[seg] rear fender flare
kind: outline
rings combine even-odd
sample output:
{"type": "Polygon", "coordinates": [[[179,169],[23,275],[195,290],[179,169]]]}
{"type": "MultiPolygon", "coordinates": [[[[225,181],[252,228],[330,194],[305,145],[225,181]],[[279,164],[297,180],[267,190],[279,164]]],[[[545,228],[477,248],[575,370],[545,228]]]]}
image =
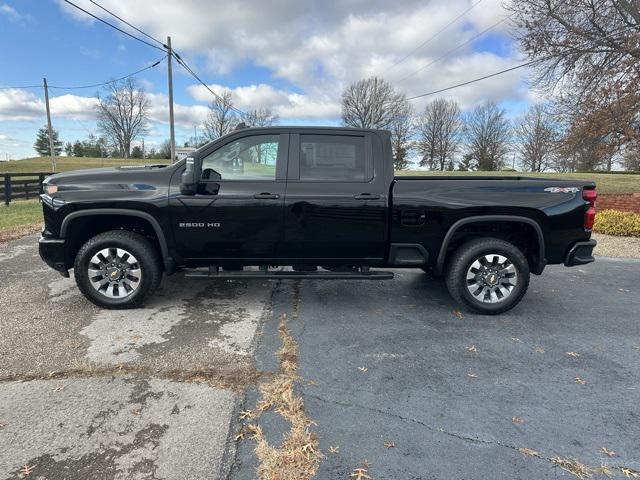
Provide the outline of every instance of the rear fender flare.
{"type": "Polygon", "coordinates": [[[542,229],[537,221],[527,217],[504,215],[484,215],[470,217],[459,220],[452,225],[447,232],[442,243],[436,262],[436,274],[442,274],[446,257],[448,246],[457,230],[463,226],[471,223],[499,221],[504,222],[522,223],[532,226],[536,234],[538,242],[538,263],[532,266],[532,273],[540,274],[546,265],[544,236],[542,229]]]}

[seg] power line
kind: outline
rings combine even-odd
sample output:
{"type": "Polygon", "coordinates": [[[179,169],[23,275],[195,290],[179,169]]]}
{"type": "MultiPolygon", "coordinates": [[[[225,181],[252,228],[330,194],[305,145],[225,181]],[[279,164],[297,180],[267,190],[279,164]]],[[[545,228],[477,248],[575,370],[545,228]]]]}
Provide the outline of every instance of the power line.
{"type": "Polygon", "coordinates": [[[531,65],[535,63],[539,62],[539,60],[534,60],[497,72],[465,82],[441,89],[422,94],[407,98],[407,100],[412,100],[432,95],[450,90],[471,84],[486,79],[493,77],[512,71],[531,65]]]}
{"type": "Polygon", "coordinates": [[[420,68],[400,79],[398,82],[402,82],[420,72],[423,71],[434,64],[442,60],[452,53],[474,41],[482,36],[489,31],[508,20],[510,16],[507,16],[480,32],[475,35],[466,41],[460,44],[448,51],[446,53],[430,62],[426,65],[420,68]]]}
{"type": "MultiPolygon", "coordinates": [[[[145,71],[153,68],[159,65],[159,64],[168,57],[166,55],[152,64],[129,74],[118,78],[99,83],[89,85],[73,86],[61,86],[49,85],[49,88],[61,90],[72,90],[94,88],[114,83],[134,76],[145,71]]],[[[43,85],[27,85],[25,86],[16,86],[0,87],[0,90],[20,89],[43,88],[43,85]]]]}
{"type": "Polygon", "coordinates": [[[388,68],[387,72],[392,69],[396,66],[403,62],[417,51],[429,44],[449,27],[452,25],[474,8],[484,0],[479,0],[473,4],[449,22],[434,34],[416,47],[403,57],[388,68]]]}
{"type": "MultiPolygon", "coordinates": [[[[177,52],[173,51],[173,55],[178,63],[188,72],[201,84],[218,100],[223,100],[221,96],[216,93],[192,70],[180,56],[177,52]]],[[[247,113],[233,106],[228,107],[237,113],[241,115],[245,115],[247,113]]]]}
{"type": "Polygon", "coordinates": [[[145,40],[138,37],[130,33],[107,21],[93,14],[81,7],[77,5],[69,0],[63,0],[63,1],[81,11],[95,19],[116,30],[138,41],[151,47],[156,49],[163,50],[163,48],[157,46],[150,43],[145,40]]]}
{"type": "Polygon", "coordinates": [[[127,75],[100,83],[88,85],[76,86],[60,86],[50,85],[49,87],[54,89],[65,90],[72,90],[81,89],[94,88],[114,83],[129,78],[145,71],[153,68],[157,66],[164,60],[168,57],[166,55],[152,64],[145,67],[127,75]]]}
{"type": "Polygon", "coordinates": [[[146,37],[156,42],[162,46],[162,47],[167,48],[167,47],[164,43],[135,26],[130,23],[93,0],[88,0],[93,4],[105,12],[111,15],[120,21],[136,31],[140,33],[146,37]]]}

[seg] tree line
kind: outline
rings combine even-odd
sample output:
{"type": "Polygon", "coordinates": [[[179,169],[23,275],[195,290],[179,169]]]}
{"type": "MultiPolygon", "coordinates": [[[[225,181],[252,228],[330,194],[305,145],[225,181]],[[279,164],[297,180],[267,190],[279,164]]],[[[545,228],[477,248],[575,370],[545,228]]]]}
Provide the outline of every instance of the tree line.
{"type": "MultiPolygon", "coordinates": [[[[391,131],[394,162],[397,169],[406,169],[414,162],[425,168],[437,170],[498,170],[516,166],[526,171],[539,172],[550,170],[561,172],[611,170],[619,165],[627,170],[640,171],[640,2],[628,0],[508,0],[506,6],[510,12],[515,37],[534,70],[532,85],[546,101],[532,106],[519,118],[510,120],[505,109],[489,100],[466,112],[454,100],[443,98],[432,99],[422,111],[415,111],[405,94],[383,79],[372,77],[349,84],[342,93],[342,123],[347,126],[387,129],[391,131]]],[[[87,152],[128,157],[139,153],[131,144],[148,133],[149,98],[132,78],[112,83],[99,94],[97,109],[99,137],[64,145],[54,133],[56,155],[64,149],[75,155],[87,152]]],[[[230,132],[241,121],[250,126],[266,126],[278,123],[278,117],[266,108],[244,113],[234,107],[231,92],[225,90],[210,106],[202,137],[189,139],[186,145],[197,146],[230,132]]],[[[49,153],[47,129],[39,132],[35,147],[42,156],[49,153]]],[[[156,154],[166,154],[165,143],[156,154]]]]}

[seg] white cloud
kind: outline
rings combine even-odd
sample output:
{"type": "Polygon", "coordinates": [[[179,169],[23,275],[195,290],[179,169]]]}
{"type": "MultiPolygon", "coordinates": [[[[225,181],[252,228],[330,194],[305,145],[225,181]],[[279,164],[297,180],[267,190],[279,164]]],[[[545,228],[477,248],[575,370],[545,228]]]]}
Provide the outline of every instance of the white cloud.
{"type": "MultiPolygon", "coordinates": [[[[186,0],[179,2],[104,0],[104,5],[161,40],[171,33],[174,46],[196,69],[210,74],[225,75],[247,64],[263,67],[295,87],[292,91],[276,89],[266,83],[233,88],[234,97],[239,107],[270,106],[282,116],[301,115],[300,119],[317,118],[336,114],[342,89],[350,82],[374,74],[390,79],[411,96],[428,90],[435,86],[445,86],[472,78],[474,73],[488,74],[493,66],[513,66],[518,52],[510,52],[504,57],[489,53],[484,64],[471,44],[457,50],[404,82],[397,82],[404,76],[432,62],[506,16],[500,0],[485,0],[459,21],[415,51],[406,61],[393,65],[427,40],[470,6],[473,0],[408,0],[392,2],[385,0],[343,0],[339,2],[286,0],[263,2],[240,0],[217,5],[208,0],[186,0]]],[[[464,90],[450,94],[465,104],[474,104],[487,93],[499,100],[515,97],[524,99],[526,93],[516,86],[526,72],[522,70],[508,76],[508,81],[498,77],[464,90]]],[[[211,96],[189,90],[199,101],[208,102],[211,96]]],[[[82,7],[100,14],[88,0],[78,0],[82,7]]],[[[493,30],[504,35],[510,26],[507,21],[493,30]]]]}

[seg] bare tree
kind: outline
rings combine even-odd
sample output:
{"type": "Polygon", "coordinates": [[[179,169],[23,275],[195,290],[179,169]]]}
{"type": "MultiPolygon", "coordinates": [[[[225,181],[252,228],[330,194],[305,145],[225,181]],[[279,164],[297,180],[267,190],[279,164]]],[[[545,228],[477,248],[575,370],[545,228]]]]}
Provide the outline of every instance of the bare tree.
{"type": "Polygon", "coordinates": [[[461,118],[460,106],[454,100],[436,99],[426,105],[423,115],[418,120],[418,151],[422,154],[421,166],[426,166],[431,169],[437,169],[441,170],[450,169],[453,164],[453,159],[459,147],[463,124],[461,118]]]}
{"type": "Polygon", "coordinates": [[[247,112],[242,116],[242,120],[247,126],[252,127],[263,127],[272,126],[278,124],[279,120],[279,116],[273,113],[270,109],[266,108],[262,108],[260,109],[254,109],[247,112]]]}
{"type": "Polygon", "coordinates": [[[98,94],[97,114],[98,118],[97,127],[109,141],[113,145],[120,151],[125,158],[129,158],[131,151],[131,145],[134,140],[148,132],[149,101],[144,89],[140,88],[133,78],[111,82],[105,87],[106,93],[102,96],[98,94]]]}
{"type": "Polygon", "coordinates": [[[342,96],[342,118],[344,125],[360,128],[373,128],[386,129],[390,127],[396,113],[401,109],[397,106],[407,99],[404,95],[396,91],[390,83],[377,77],[372,77],[355,82],[344,89],[342,96]]]}
{"type": "Polygon", "coordinates": [[[231,91],[226,90],[209,105],[209,112],[204,124],[205,134],[209,140],[214,140],[231,132],[236,127],[240,120],[234,108],[231,91]]]}
{"type": "Polygon", "coordinates": [[[394,108],[393,117],[389,128],[391,132],[392,151],[395,170],[403,170],[409,167],[409,153],[415,128],[413,116],[413,109],[403,94],[402,99],[398,101],[394,108]]]}
{"type": "Polygon", "coordinates": [[[413,127],[413,111],[407,100],[406,95],[395,90],[391,84],[385,80],[377,77],[371,77],[355,82],[344,89],[342,96],[342,118],[344,125],[360,128],[368,128],[387,129],[391,130],[394,162],[397,169],[407,168],[408,162],[407,158],[413,127]]]}
{"type": "Polygon", "coordinates": [[[518,147],[521,157],[521,162],[525,170],[533,172],[541,172],[553,166],[555,157],[557,152],[559,137],[559,131],[558,126],[551,115],[548,113],[542,105],[535,105],[527,111],[515,128],[516,136],[518,140],[518,147]]]}
{"type": "Polygon", "coordinates": [[[505,157],[509,151],[511,128],[504,109],[499,108],[494,101],[488,101],[473,110],[466,118],[467,146],[468,152],[478,165],[478,170],[492,171],[499,170],[503,167],[505,157]]]}
{"type": "Polygon", "coordinates": [[[634,143],[634,144],[627,145],[627,148],[623,156],[622,164],[625,170],[629,171],[640,172],[640,150],[639,145],[634,143]]]}
{"type": "Polygon", "coordinates": [[[573,132],[582,139],[589,135],[598,138],[609,137],[607,143],[619,149],[628,142],[637,141],[640,137],[640,50],[640,13],[638,0],[510,0],[509,7],[516,25],[521,46],[530,59],[537,61],[537,84],[555,97],[561,113],[570,116],[573,132]]]}

